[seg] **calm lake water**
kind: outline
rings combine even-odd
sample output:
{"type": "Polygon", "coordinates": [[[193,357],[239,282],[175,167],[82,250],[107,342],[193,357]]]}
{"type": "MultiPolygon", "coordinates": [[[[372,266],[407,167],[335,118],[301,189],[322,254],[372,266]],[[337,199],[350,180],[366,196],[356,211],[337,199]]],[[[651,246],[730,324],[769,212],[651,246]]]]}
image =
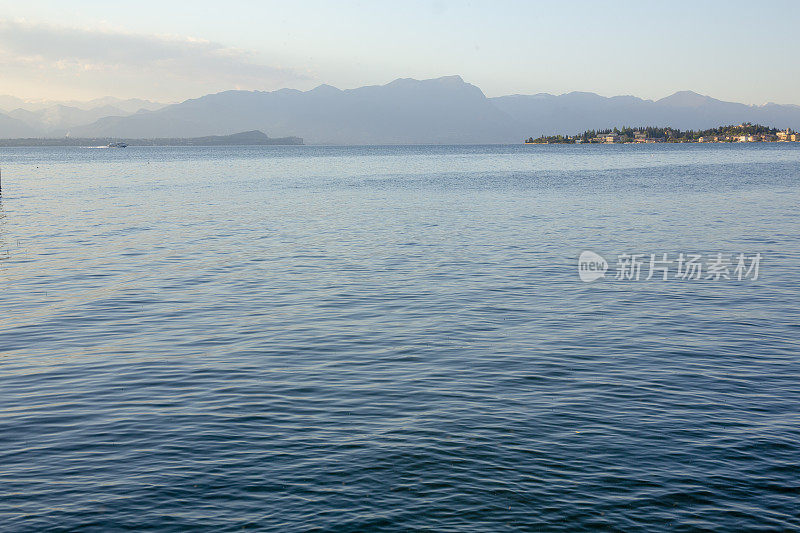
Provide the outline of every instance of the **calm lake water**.
{"type": "Polygon", "coordinates": [[[0,214],[0,529],[11,531],[98,531],[110,529],[320,531],[482,531],[618,529],[630,531],[799,529],[800,514],[800,144],[727,145],[403,147],[69,148],[0,149],[2,192],[0,214]],[[699,279],[645,279],[651,254],[762,255],[758,279],[699,279]],[[578,256],[586,249],[602,255],[610,265],[605,278],[586,284],[578,276],[578,256]],[[619,254],[646,254],[641,280],[614,279],[619,254]]]}

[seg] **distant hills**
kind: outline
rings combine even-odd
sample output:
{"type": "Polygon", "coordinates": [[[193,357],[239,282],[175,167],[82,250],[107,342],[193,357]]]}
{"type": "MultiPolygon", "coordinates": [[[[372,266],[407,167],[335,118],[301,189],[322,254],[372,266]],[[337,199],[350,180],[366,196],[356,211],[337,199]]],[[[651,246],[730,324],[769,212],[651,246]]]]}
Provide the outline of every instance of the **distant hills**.
{"type": "Polygon", "coordinates": [[[739,124],[745,122],[763,124],[782,129],[788,127],[796,129],[800,126],[800,106],[771,104],[756,106],[721,101],[689,91],[682,91],[656,101],[642,99],[631,96],[602,97],[593,93],[574,92],[557,96],[546,94],[526,96],[520,95],[491,98],[492,103],[499,109],[525,124],[531,135],[552,135],[558,133],[576,134],[586,130],[630,126],[667,126],[682,130],[691,129],[698,130],[711,128],[726,124],[739,124]]]}
{"type": "Polygon", "coordinates": [[[86,125],[108,116],[127,116],[139,112],[153,111],[162,108],[165,104],[139,99],[122,99],[107,97],[84,102],[78,101],[27,101],[16,97],[0,95],[0,138],[35,136],[61,137],[66,135],[72,127],[86,125]]]}
{"type": "Polygon", "coordinates": [[[260,131],[249,131],[223,136],[212,136],[188,138],[155,138],[149,139],[102,137],[83,138],[77,137],[0,139],[0,147],[23,146],[106,146],[111,144],[133,146],[228,146],[245,145],[249,146],[264,145],[303,145],[303,139],[296,137],[272,138],[260,131]]]}
{"type": "Polygon", "coordinates": [[[113,97],[104,97],[86,101],[76,100],[64,100],[60,101],[44,100],[25,100],[17,97],[6,95],[0,95],[0,111],[5,112],[21,109],[31,111],[36,111],[56,106],[72,107],[84,110],[89,110],[105,106],[111,106],[118,109],[127,114],[131,114],[140,110],[154,110],[165,106],[166,104],[138,98],[124,99],[113,97]]]}
{"type": "Polygon", "coordinates": [[[343,90],[326,85],[304,92],[286,89],[272,92],[244,91],[228,91],[190,100],[155,111],[126,117],[108,117],[83,127],[73,128],[72,135],[96,135],[133,137],[207,135],[257,129],[273,134],[300,136],[308,142],[339,144],[448,143],[505,142],[517,138],[516,131],[509,131],[510,118],[496,108],[477,87],[466,83],[457,76],[430,80],[400,79],[386,85],[343,90]]]}
{"type": "MultiPolygon", "coordinates": [[[[118,138],[181,138],[231,134],[235,132],[261,130],[273,135],[302,137],[307,144],[360,144],[493,143],[519,142],[526,137],[625,126],[669,126],[682,129],[704,129],[726,124],[749,122],[784,128],[800,129],[800,106],[772,104],[753,106],[722,101],[689,91],[683,91],[655,101],[628,96],[603,97],[593,93],[575,92],[561,95],[539,94],[487,98],[480,89],[456,75],[428,80],[399,79],[385,85],[342,90],[325,84],[308,91],[285,89],[270,92],[254,91],[227,91],[162,107],[152,102],[134,112],[114,101],[99,101],[95,107],[60,104],[43,109],[15,109],[0,115],[0,137],[57,136],[118,138]]],[[[0,96],[0,107],[9,105],[0,96]]]]}
{"type": "Polygon", "coordinates": [[[30,137],[41,133],[37,130],[24,122],[20,120],[4,114],[0,113],[0,137],[10,138],[17,137],[30,137]]]}

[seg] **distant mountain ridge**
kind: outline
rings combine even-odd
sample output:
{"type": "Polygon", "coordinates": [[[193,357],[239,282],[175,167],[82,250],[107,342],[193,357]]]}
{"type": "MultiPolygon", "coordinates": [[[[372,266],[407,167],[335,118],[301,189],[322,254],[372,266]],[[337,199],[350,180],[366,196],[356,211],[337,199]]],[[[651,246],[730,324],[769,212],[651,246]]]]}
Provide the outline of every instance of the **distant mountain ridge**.
{"type": "Polygon", "coordinates": [[[248,131],[224,136],[210,136],[190,138],[171,138],[133,139],[101,137],[83,138],[77,137],[0,139],[0,147],[43,146],[77,146],[100,147],[116,145],[133,146],[210,146],[303,145],[303,140],[296,137],[272,138],[260,131],[248,131]]]}
{"type": "Polygon", "coordinates": [[[491,98],[492,102],[501,110],[527,125],[531,135],[575,134],[586,130],[630,126],[667,126],[682,129],[703,129],[746,122],[758,123],[781,128],[800,128],[800,107],[792,105],[767,104],[762,106],[750,106],[738,103],[725,102],[689,91],[681,91],[656,101],[646,100],[631,96],[602,97],[593,93],[574,92],[556,96],[547,94],[527,96],[520,95],[491,98]]]}
{"type": "Polygon", "coordinates": [[[11,123],[6,121],[7,128],[0,121],[0,138],[18,137],[28,135],[60,137],[69,134],[72,127],[89,124],[101,118],[112,116],[126,116],[142,111],[151,111],[163,108],[165,104],[139,99],[123,99],[107,97],[86,101],[28,101],[16,97],[0,95],[0,116],[9,117],[22,122],[28,127],[23,131],[17,123],[11,128],[11,123]]]}
{"type": "Polygon", "coordinates": [[[593,93],[515,95],[487,98],[479,88],[466,82],[458,75],[426,80],[399,79],[387,84],[343,90],[325,84],[308,91],[285,89],[273,91],[225,91],[150,110],[143,109],[134,114],[113,112],[76,124],[80,114],[74,111],[49,111],[37,119],[17,111],[0,118],[0,137],[22,137],[17,131],[47,122],[48,115],[53,125],[47,134],[84,137],[145,138],[181,138],[231,134],[240,131],[260,130],[278,136],[297,136],[312,144],[452,144],[520,142],[525,137],[562,133],[573,134],[589,129],[629,126],[669,126],[682,129],[700,129],[745,122],[759,123],[780,128],[800,129],[800,106],[772,104],[754,106],[722,101],[689,91],[681,91],[656,101],[629,96],[603,97],[593,93]]]}
{"type": "Polygon", "coordinates": [[[169,104],[138,98],[126,99],[108,96],[89,100],[28,100],[13,96],[5,95],[0,95],[0,112],[9,112],[18,109],[22,109],[30,111],[36,111],[57,106],[63,106],[77,108],[83,110],[89,110],[105,106],[111,106],[121,110],[126,113],[133,113],[142,109],[147,110],[156,110],[169,104]]]}
{"type": "Polygon", "coordinates": [[[108,116],[125,116],[130,114],[123,110],[110,105],[106,105],[86,110],[57,104],[50,107],[33,111],[20,108],[7,113],[8,116],[15,118],[24,122],[34,129],[46,132],[59,132],[75,126],[84,125],[108,116]]]}
{"type": "Polygon", "coordinates": [[[123,118],[109,117],[73,131],[75,135],[96,135],[134,137],[203,135],[224,134],[236,131],[257,129],[274,134],[298,136],[311,143],[358,144],[507,142],[515,138],[508,128],[511,118],[495,108],[479,89],[457,77],[452,76],[430,80],[398,79],[386,85],[343,90],[327,85],[322,85],[309,91],[281,90],[270,92],[248,91],[228,91],[190,100],[155,111],[123,118]]]}

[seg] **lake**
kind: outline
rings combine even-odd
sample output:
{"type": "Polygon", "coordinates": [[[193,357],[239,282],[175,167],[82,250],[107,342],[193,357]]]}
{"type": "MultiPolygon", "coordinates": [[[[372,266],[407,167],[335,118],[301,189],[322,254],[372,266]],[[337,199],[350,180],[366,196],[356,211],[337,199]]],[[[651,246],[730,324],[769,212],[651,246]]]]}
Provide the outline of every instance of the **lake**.
{"type": "Polygon", "coordinates": [[[342,531],[693,530],[792,530],[800,527],[800,143],[758,143],[742,145],[256,147],[2,148],[0,220],[0,528],[11,531],[186,530],[342,531]],[[605,277],[583,282],[578,259],[587,250],[605,260],[605,277]],[[702,271],[688,277],[684,261],[694,254],[702,271]]]}

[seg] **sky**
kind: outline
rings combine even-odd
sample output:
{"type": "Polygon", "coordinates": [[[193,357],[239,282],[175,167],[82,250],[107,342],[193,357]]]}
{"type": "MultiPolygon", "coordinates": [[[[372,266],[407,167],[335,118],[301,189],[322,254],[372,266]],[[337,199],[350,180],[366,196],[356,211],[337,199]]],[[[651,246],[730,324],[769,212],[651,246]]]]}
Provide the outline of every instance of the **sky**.
{"type": "Polygon", "coordinates": [[[230,89],[271,90],[287,87],[307,90],[325,82],[343,89],[385,83],[404,77],[422,79],[457,74],[481,88],[487,96],[588,91],[606,96],[631,95],[654,100],[681,90],[691,90],[725,100],[754,104],[770,102],[800,104],[800,4],[797,0],[768,2],[673,0],[669,2],[527,1],[316,1],[194,0],[190,2],[138,0],[134,2],[0,0],[0,94],[29,99],[68,100],[111,96],[172,102],[230,89]]]}

